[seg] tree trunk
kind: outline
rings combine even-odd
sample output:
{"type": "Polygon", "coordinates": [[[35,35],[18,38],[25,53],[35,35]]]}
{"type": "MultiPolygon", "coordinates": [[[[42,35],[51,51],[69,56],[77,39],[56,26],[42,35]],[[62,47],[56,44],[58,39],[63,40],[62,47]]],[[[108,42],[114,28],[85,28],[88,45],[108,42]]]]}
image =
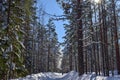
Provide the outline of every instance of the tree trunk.
{"type": "Polygon", "coordinates": [[[81,20],[82,12],[82,0],[77,0],[77,11],[78,9],[77,14],[77,19],[78,25],[77,23],[78,29],[78,33],[77,31],[78,35],[78,69],[79,75],[85,74],[84,73],[84,66],[83,53],[83,40],[82,42],[83,37],[82,24],[82,18],[81,20]]]}
{"type": "Polygon", "coordinates": [[[120,74],[120,56],[119,51],[118,38],[117,27],[116,14],[115,8],[115,4],[114,0],[112,0],[112,1],[113,6],[112,4],[113,8],[114,21],[114,34],[115,44],[114,42],[115,46],[116,56],[117,66],[118,74],[120,74]]]}

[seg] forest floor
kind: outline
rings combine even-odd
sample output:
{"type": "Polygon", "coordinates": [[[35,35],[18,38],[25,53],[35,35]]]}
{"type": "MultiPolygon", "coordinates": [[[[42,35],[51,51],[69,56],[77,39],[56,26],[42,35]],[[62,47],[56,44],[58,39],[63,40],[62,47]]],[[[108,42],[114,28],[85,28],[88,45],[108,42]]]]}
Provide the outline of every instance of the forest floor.
{"type": "Polygon", "coordinates": [[[79,77],[77,72],[74,71],[70,71],[72,72],[61,74],[63,73],[58,73],[52,72],[54,73],[51,72],[41,73],[29,75],[23,78],[15,79],[11,79],[14,80],[120,80],[120,75],[111,76],[109,77],[99,76],[95,76],[95,74],[94,73],[86,74],[83,75],[79,77]]]}

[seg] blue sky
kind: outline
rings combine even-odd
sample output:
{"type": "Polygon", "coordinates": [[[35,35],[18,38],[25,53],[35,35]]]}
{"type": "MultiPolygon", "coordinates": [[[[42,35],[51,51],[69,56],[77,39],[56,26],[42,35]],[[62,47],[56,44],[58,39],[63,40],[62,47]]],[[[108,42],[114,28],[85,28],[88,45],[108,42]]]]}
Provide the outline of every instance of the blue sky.
{"type": "MultiPolygon", "coordinates": [[[[42,4],[43,6],[43,7],[47,13],[54,15],[63,15],[63,10],[59,7],[61,6],[57,4],[56,0],[38,0],[38,5],[42,4]]],[[[61,21],[54,21],[54,22],[56,26],[56,31],[58,35],[58,38],[59,42],[63,42],[64,40],[61,38],[65,35],[65,31],[63,25],[65,22],[60,20],[61,21]]],[[[47,21],[48,17],[51,17],[49,16],[46,16],[47,19],[46,18],[45,23],[47,23],[47,21]]]]}

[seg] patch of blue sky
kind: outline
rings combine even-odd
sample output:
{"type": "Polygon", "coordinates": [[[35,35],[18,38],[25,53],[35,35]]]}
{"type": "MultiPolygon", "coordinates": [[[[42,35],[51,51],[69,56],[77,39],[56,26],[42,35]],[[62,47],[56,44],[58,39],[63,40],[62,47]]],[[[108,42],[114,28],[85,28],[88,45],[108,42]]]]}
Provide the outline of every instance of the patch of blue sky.
{"type": "MultiPolygon", "coordinates": [[[[47,11],[48,14],[52,14],[50,15],[45,15],[44,18],[45,18],[44,21],[45,25],[47,23],[49,18],[54,16],[50,16],[52,15],[63,15],[63,10],[61,9],[59,4],[57,4],[56,0],[37,0],[37,6],[39,7],[41,4],[44,9],[46,13],[47,11]]],[[[58,41],[60,42],[64,42],[64,39],[62,38],[65,34],[64,25],[63,24],[68,22],[66,21],[59,20],[59,21],[54,20],[54,22],[56,26],[56,31],[58,35],[58,41]]]]}

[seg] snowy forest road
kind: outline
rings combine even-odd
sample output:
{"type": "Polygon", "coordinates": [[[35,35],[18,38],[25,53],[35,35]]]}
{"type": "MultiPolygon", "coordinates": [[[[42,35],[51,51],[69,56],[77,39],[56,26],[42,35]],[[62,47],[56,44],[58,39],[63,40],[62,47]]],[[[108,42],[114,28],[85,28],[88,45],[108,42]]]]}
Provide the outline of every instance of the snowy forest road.
{"type": "Polygon", "coordinates": [[[63,73],[53,73],[55,72],[51,73],[53,72],[41,73],[29,75],[23,78],[15,79],[10,79],[13,80],[79,80],[78,73],[74,72],[76,71],[70,71],[72,72],[61,74],[63,73]]]}
{"type": "Polygon", "coordinates": [[[48,72],[35,74],[29,75],[23,78],[15,79],[10,79],[13,80],[120,80],[120,76],[117,75],[113,77],[113,76],[108,77],[102,76],[96,76],[95,73],[83,74],[83,75],[79,77],[77,72],[73,71],[72,71],[68,73],[64,73],[62,76],[62,73],[48,72]]]}

